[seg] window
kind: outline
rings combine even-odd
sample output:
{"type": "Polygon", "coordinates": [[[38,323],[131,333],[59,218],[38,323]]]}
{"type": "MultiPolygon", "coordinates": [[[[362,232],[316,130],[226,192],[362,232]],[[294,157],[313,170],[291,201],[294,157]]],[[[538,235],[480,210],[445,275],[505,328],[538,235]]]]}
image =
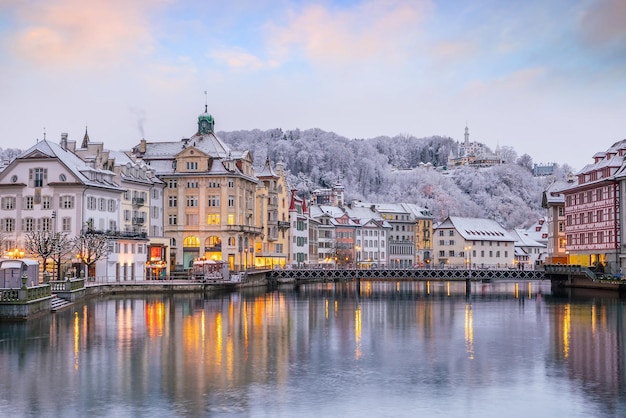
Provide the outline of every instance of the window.
{"type": "Polygon", "coordinates": [[[51,209],[51,197],[49,196],[42,196],[42,200],[41,205],[42,205],[42,209],[51,209]]]}
{"type": "Polygon", "coordinates": [[[220,205],[220,200],[219,195],[212,195],[208,196],[208,206],[211,207],[219,207],[220,205]]]}
{"type": "Polygon", "coordinates": [[[38,226],[38,230],[45,231],[43,232],[51,231],[51,219],[49,218],[42,218],[40,219],[41,223],[40,228],[38,226]]]}
{"type": "Polygon", "coordinates": [[[449,256],[452,257],[456,256],[455,255],[455,251],[454,250],[450,250],[449,252],[449,256]]]}
{"type": "Polygon", "coordinates": [[[449,236],[454,236],[454,230],[450,230],[449,232],[449,236]]]}
{"type": "Polygon", "coordinates": [[[198,181],[187,181],[187,188],[198,188],[198,181]]]}
{"type": "Polygon", "coordinates": [[[65,232],[70,232],[71,230],[71,218],[69,217],[63,217],[62,220],[62,231],[65,232]]]}
{"type": "Polygon", "coordinates": [[[74,207],[74,196],[69,196],[65,195],[67,196],[60,196],[59,199],[59,207],[63,209],[73,209],[74,207]]]}
{"type": "Polygon", "coordinates": [[[34,219],[32,218],[23,218],[22,223],[22,230],[28,232],[34,231],[34,219]]]}
{"type": "Polygon", "coordinates": [[[193,226],[198,225],[199,214],[186,214],[186,225],[191,225],[193,226]]]}
{"type": "Polygon", "coordinates": [[[187,170],[194,170],[192,171],[198,170],[198,162],[194,162],[188,161],[187,163],[186,161],[186,166],[187,170]]]}
{"type": "Polygon", "coordinates": [[[15,219],[11,218],[4,218],[2,224],[2,230],[5,232],[14,232],[15,230],[15,219]]]}
{"type": "Polygon", "coordinates": [[[228,182],[228,187],[230,188],[234,188],[234,181],[233,179],[229,179],[228,182]]]}
{"type": "Polygon", "coordinates": [[[173,189],[177,188],[177,179],[169,179],[167,185],[168,183],[168,188],[172,188],[173,189]]]}
{"type": "Polygon", "coordinates": [[[109,199],[108,202],[108,211],[111,212],[115,212],[116,207],[116,203],[114,199],[109,199]]]}
{"type": "Polygon", "coordinates": [[[187,196],[186,199],[186,206],[189,207],[197,207],[198,205],[198,197],[197,195],[193,195],[191,196],[187,196]]]}
{"type": "Polygon", "coordinates": [[[169,215],[168,218],[168,224],[171,225],[177,225],[177,215],[169,215]]]}
{"type": "Polygon", "coordinates": [[[92,196],[91,196],[87,198],[87,209],[91,210],[95,210],[96,208],[96,198],[92,196]]]}
{"type": "Polygon", "coordinates": [[[229,225],[235,225],[235,215],[233,214],[228,214],[227,223],[229,225]]]}
{"type": "Polygon", "coordinates": [[[177,207],[177,196],[169,196],[168,199],[168,203],[169,207],[177,207]]]}
{"type": "Polygon", "coordinates": [[[47,180],[47,169],[45,168],[35,168],[29,170],[29,176],[32,181],[33,188],[34,187],[43,187],[44,185],[45,180],[47,180]]]}
{"type": "Polygon", "coordinates": [[[220,225],[220,215],[218,214],[209,214],[207,217],[207,224],[210,225],[220,225]]]}
{"type": "Polygon", "coordinates": [[[11,196],[12,197],[2,197],[1,202],[2,209],[6,210],[10,210],[15,209],[16,198],[11,196]]]}
{"type": "Polygon", "coordinates": [[[110,220],[109,223],[109,230],[112,231],[116,231],[117,229],[117,225],[115,220],[110,220]]]}
{"type": "Polygon", "coordinates": [[[439,257],[445,257],[445,251],[441,250],[439,252],[439,257]]]}
{"type": "Polygon", "coordinates": [[[25,199],[25,209],[28,210],[32,210],[34,207],[34,196],[26,196],[25,199]]]}
{"type": "Polygon", "coordinates": [[[123,196],[124,200],[130,200],[130,192],[129,190],[125,190],[123,196]]]}
{"type": "Polygon", "coordinates": [[[235,205],[235,197],[233,195],[229,195],[228,200],[228,207],[234,207],[235,205]]]}

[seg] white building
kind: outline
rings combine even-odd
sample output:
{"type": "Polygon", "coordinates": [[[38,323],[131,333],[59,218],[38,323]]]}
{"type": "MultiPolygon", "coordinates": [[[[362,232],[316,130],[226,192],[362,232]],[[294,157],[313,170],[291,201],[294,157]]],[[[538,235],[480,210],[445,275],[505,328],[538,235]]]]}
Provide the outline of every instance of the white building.
{"type": "MultiPolygon", "coordinates": [[[[62,134],[62,145],[46,140],[41,141],[18,156],[0,174],[0,226],[3,236],[3,253],[14,248],[25,250],[25,238],[28,233],[37,231],[55,233],[63,233],[72,238],[88,231],[104,233],[110,230],[117,230],[120,224],[120,200],[124,189],[114,181],[115,173],[109,170],[90,166],[67,148],[67,134],[62,134]]],[[[89,276],[108,281],[142,279],[145,260],[146,240],[117,236],[109,241],[109,255],[92,265],[89,276]]],[[[79,265],[79,260],[75,254],[64,261],[64,270],[57,273],[66,274],[69,267],[79,265]]],[[[44,267],[50,271],[52,265],[44,267]]]]}
{"type": "Polygon", "coordinates": [[[527,230],[520,229],[511,230],[511,235],[516,238],[515,245],[515,266],[520,269],[533,269],[538,267],[545,262],[546,254],[547,256],[546,244],[538,242],[532,238],[527,230]]]}
{"type": "Polygon", "coordinates": [[[443,267],[450,266],[471,268],[508,268],[514,266],[515,248],[514,244],[516,239],[495,221],[477,218],[449,217],[433,228],[433,249],[436,265],[443,267]]]}

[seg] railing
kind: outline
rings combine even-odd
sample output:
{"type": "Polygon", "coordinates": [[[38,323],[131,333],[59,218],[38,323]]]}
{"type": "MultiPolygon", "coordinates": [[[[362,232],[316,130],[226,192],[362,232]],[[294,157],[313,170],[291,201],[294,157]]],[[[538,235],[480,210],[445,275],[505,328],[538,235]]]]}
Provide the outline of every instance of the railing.
{"type": "Polygon", "coordinates": [[[338,269],[303,268],[299,269],[279,269],[269,272],[269,277],[274,280],[286,279],[305,280],[316,280],[321,279],[336,280],[373,279],[422,280],[536,280],[543,280],[545,276],[544,271],[540,270],[494,269],[407,269],[396,268],[376,269],[338,269]]]}
{"type": "Polygon", "coordinates": [[[144,198],[137,197],[133,197],[135,198],[132,198],[132,204],[135,206],[143,206],[144,204],[144,198]]]}
{"type": "Polygon", "coordinates": [[[556,265],[544,265],[544,269],[546,274],[557,275],[585,275],[594,281],[596,278],[596,273],[588,268],[577,265],[562,265],[558,264],[556,265]]]}
{"type": "Polygon", "coordinates": [[[46,284],[36,286],[18,289],[0,289],[0,302],[7,302],[11,303],[22,302],[26,302],[52,296],[51,295],[51,285],[46,284]]]}
{"type": "Polygon", "coordinates": [[[145,222],[145,218],[143,217],[133,217],[132,220],[132,224],[137,225],[143,225],[145,222]]]}
{"type": "Polygon", "coordinates": [[[63,292],[69,292],[79,290],[85,287],[85,278],[74,278],[58,281],[50,281],[50,284],[52,293],[63,292]]]}

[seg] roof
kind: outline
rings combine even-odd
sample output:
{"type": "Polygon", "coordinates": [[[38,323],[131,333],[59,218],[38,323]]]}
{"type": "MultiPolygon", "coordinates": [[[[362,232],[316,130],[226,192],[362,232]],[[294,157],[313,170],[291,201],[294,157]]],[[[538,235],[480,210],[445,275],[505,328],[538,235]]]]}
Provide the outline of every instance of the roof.
{"type": "Polygon", "coordinates": [[[480,218],[467,218],[450,216],[432,229],[447,229],[451,228],[456,229],[461,236],[466,240],[483,241],[507,241],[514,242],[515,238],[500,225],[496,221],[480,218]]]}
{"type": "Polygon", "coordinates": [[[108,170],[93,168],[86,163],[74,153],[61,147],[60,145],[48,140],[43,140],[38,142],[33,146],[16,157],[16,160],[23,160],[40,157],[45,158],[56,158],[74,175],[79,182],[87,186],[117,190],[124,190],[113,182],[114,172],[108,170]],[[87,173],[103,174],[100,176],[96,175],[93,179],[88,176],[87,173]]]}
{"type": "Polygon", "coordinates": [[[525,230],[521,229],[516,229],[511,231],[511,235],[516,238],[515,245],[517,247],[524,247],[529,248],[527,247],[545,248],[546,245],[537,241],[531,237],[529,233],[525,230]]]}

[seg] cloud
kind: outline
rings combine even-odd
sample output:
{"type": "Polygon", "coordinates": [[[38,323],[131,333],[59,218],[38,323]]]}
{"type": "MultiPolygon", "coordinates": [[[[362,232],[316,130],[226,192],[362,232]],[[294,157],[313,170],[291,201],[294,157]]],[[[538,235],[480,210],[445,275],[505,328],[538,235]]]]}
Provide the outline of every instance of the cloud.
{"type": "Polygon", "coordinates": [[[333,10],[318,4],[307,5],[300,11],[290,11],[287,24],[281,26],[274,22],[266,26],[270,53],[277,62],[283,62],[296,58],[303,58],[318,64],[348,64],[359,61],[381,60],[406,61],[411,53],[411,48],[419,37],[420,25],[431,8],[431,1],[416,1],[412,2],[374,0],[364,2],[353,7],[333,10]]]}
{"type": "Polygon", "coordinates": [[[583,13],[580,23],[584,34],[587,40],[595,46],[603,46],[612,45],[624,48],[623,44],[626,42],[626,24],[623,23],[626,16],[626,3],[622,0],[598,0],[591,3],[590,8],[583,13]]]}
{"type": "Polygon", "coordinates": [[[62,69],[67,68],[95,68],[107,66],[121,60],[130,54],[139,54],[152,49],[153,41],[150,31],[150,26],[146,11],[162,5],[163,1],[94,0],[87,2],[80,0],[32,0],[13,3],[12,8],[16,21],[12,32],[8,34],[10,49],[15,56],[34,65],[44,65],[48,68],[62,69]]]}
{"type": "Polygon", "coordinates": [[[225,63],[228,67],[239,70],[249,70],[254,71],[273,65],[264,62],[258,57],[252,54],[238,48],[231,50],[222,50],[211,53],[210,56],[219,62],[225,63]]]}

